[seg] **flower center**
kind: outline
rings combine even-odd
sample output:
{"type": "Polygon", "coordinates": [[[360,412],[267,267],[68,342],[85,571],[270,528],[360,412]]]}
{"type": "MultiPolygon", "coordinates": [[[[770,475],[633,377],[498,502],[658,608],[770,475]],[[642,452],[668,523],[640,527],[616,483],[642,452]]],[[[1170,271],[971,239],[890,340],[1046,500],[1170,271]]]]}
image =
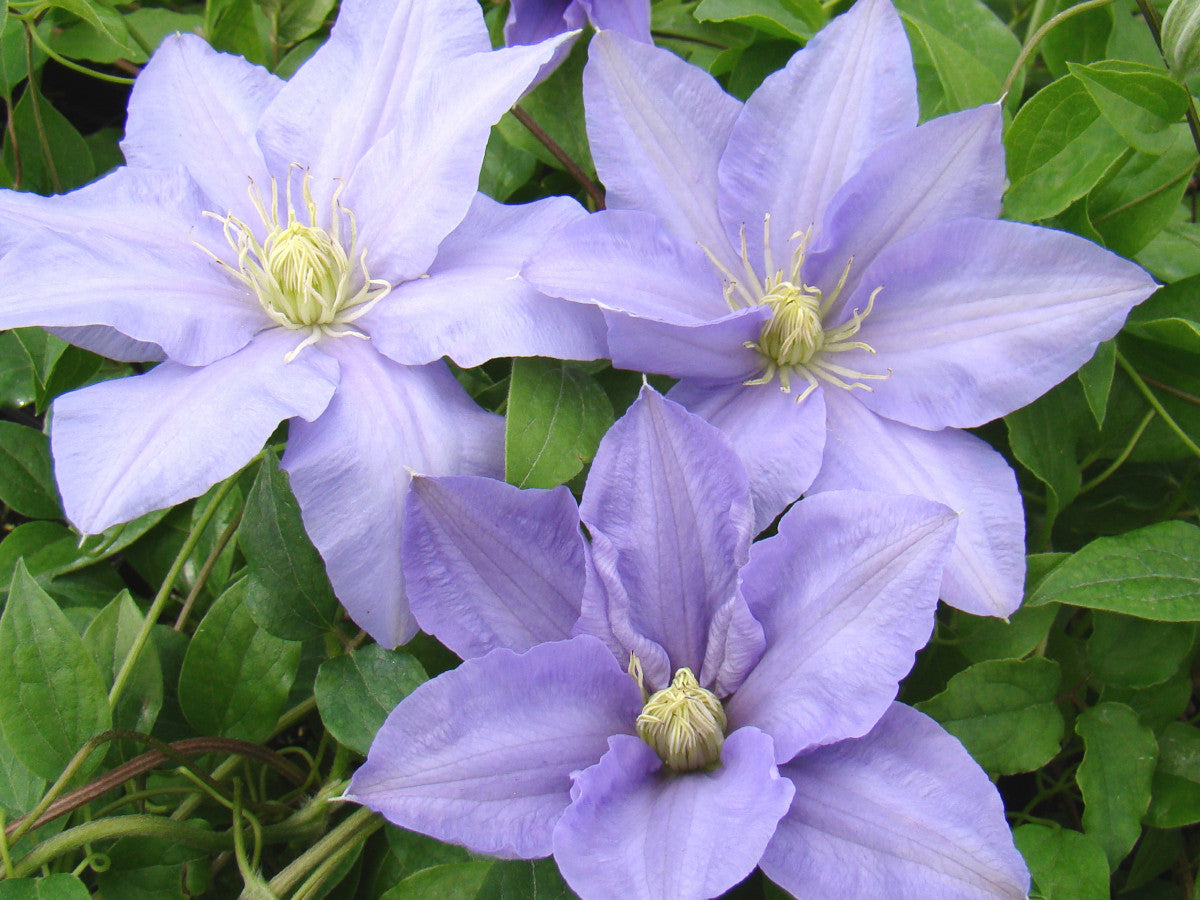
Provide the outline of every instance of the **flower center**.
{"type": "Polygon", "coordinates": [[[270,204],[266,203],[257,186],[251,183],[250,196],[267,235],[260,243],[251,227],[231,213],[224,216],[208,213],[222,222],[226,239],[237,254],[238,265],[236,269],[208,251],[236,279],[251,288],[267,315],[281,327],[310,332],[307,338],[286,356],[289,361],[323,336],[366,338],[361,331],[348,327],[390,292],[392,286],[383,280],[371,278],[366,265],[366,251],[358,251],[355,217],[339,203],[340,185],[330,201],[329,226],[322,226],[310,186],[311,176],[306,172],[301,180],[300,212],[293,200],[292,178],[289,170],[284,199],[285,211],[281,216],[278,182],[272,177],[270,204]],[[348,241],[342,239],[346,230],[348,241]]]}
{"type": "Polygon", "coordinates": [[[655,752],[667,768],[678,773],[714,768],[719,762],[727,721],[721,702],[712,692],[701,687],[690,669],[685,667],[676,672],[670,686],[649,696],[636,723],[637,733],[655,752]]]}
{"type": "Polygon", "coordinates": [[[829,357],[840,352],[861,349],[873,354],[875,350],[865,342],[851,340],[871,311],[882,286],[875,289],[869,296],[866,310],[854,309],[850,320],[839,326],[826,329],[825,321],[847,280],[853,260],[848,260],[836,288],[826,298],[819,288],[806,284],[802,279],[802,268],[812,229],[794,234],[790,239],[797,242],[788,272],[776,268],[772,256],[770,236],[770,214],[764,217],[764,257],[766,280],[760,280],[749,260],[743,226],[741,240],[741,254],[745,276],[742,281],[727,269],[707,248],[702,248],[726,279],[724,295],[731,309],[753,306],[768,306],[773,314],[763,327],[758,340],[747,342],[746,347],[757,352],[763,360],[762,375],[744,382],[748,385],[767,384],[778,375],[781,391],[791,393],[791,376],[799,374],[808,384],[796,401],[801,402],[823,381],[846,390],[857,388],[872,390],[863,380],[886,379],[892,373],[865,373],[833,363],[829,357]]]}

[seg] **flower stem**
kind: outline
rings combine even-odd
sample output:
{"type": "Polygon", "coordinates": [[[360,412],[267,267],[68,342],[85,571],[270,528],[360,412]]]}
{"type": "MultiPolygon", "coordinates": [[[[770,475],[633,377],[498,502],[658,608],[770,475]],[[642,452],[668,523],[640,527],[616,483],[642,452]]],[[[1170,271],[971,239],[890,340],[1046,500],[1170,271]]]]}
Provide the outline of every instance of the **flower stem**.
{"type": "Polygon", "coordinates": [[[317,867],[329,856],[363,841],[383,825],[383,820],[370,809],[363,807],[358,809],[287,866],[269,882],[269,888],[275,895],[280,896],[295,887],[308,872],[317,867]]]}
{"type": "Polygon", "coordinates": [[[592,200],[597,210],[605,209],[605,197],[601,189],[548,133],[538,124],[526,110],[517,105],[512,110],[514,116],[563,166],[570,175],[577,181],[592,200]]]}
{"type": "Polygon", "coordinates": [[[1162,417],[1164,422],[1184,444],[1191,453],[1200,459],[1200,448],[1182,429],[1157,398],[1139,374],[1123,355],[1117,350],[1116,357],[1117,362],[1134,383],[1156,412],[1162,417]]]}
{"type": "Polygon", "coordinates": [[[1043,23],[1025,42],[1018,56],[1005,79],[1001,92],[1001,98],[1008,94],[1021,70],[1049,32],[1067,20],[1084,12],[1111,4],[1115,0],[1088,0],[1060,12],[1043,23]]]}
{"type": "Polygon", "coordinates": [[[140,629],[116,676],[108,698],[110,708],[115,709],[139,659],[152,630],[169,598],[175,582],[198,542],[203,532],[216,513],[219,506],[236,484],[236,474],[221,485],[192,528],[146,614],[140,629]]]}
{"type": "Polygon", "coordinates": [[[1154,409],[1150,409],[1138,425],[1130,440],[1116,459],[1101,473],[1081,486],[1078,493],[1083,494],[1088,492],[1107,480],[1115,471],[1121,467],[1132,453],[1139,441],[1157,413],[1154,409]]]}
{"type": "Polygon", "coordinates": [[[197,577],[184,602],[173,628],[174,631],[181,631],[199,595],[207,581],[218,559],[236,532],[241,521],[244,510],[239,510],[224,529],[198,573],[197,577]]]}

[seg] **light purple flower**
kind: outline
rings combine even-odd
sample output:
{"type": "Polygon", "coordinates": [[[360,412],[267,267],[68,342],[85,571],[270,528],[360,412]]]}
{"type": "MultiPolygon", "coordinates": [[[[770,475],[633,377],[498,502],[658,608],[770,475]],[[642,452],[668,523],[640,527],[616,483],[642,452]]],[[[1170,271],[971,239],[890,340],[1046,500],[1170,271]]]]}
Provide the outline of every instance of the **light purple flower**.
{"type": "Polygon", "coordinates": [[[59,198],[0,192],[0,328],[30,325],[67,327],[66,337],[121,359],[166,359],[147,374],[84,388],[55,402],[51,432],[55,469],[68,517],[84,533],[192,498],[242,467],[285,419],[291,423],[284,461],[308,531],[324,558],[336,592],[355,620],[384,646],[403,642],[416,630],[405,599],[398,553],[408,472],[496,474],[502,470],[502,419],[475,406],[440,357],[467,367],[507,354],[589,358],[605,355],[600,314],[544,297],[517,278],[522,259],[554,229],[585,214],[574,201],[557,197],[520,207],[505,207],[474,191],[490,127],[517,98],[561,41],[493,52],[475,0],[346,0],[329,41],[288,83],[189,34],[167,38],[134,85],[123,149],[129,164],[94,184],[59,198]]]}
{"type": "Polygon", "coordinates": [[[566,488],[530,492],[478,477],[418,478],[413,483],[404,554],[414,612],[422,625],[468,661],[417,689],[390,714],[346,795],[408,828],[505,858],[553,856],[572,888],[585,898],[704,898],[721,894],[760,865],[771,879],[799,896],[818,898],[1021,898],[1030,884],[995,788],[958,742],[927,717],[894,701],[898,685],[931,632],[941,570],[953,540],[954,514],[924,498],[833,491],[798,503],[782,518],[778,535],[751,546],[752,520],[746,471],[720,431],[648,389],[601,443],[578,509],[566,488]]]}
{"type": "Polygon", "coordinates": [[[597,29],[611,30],[647,44],[652,42],[650,31],[650,0],[512,0],[504,31],[506,43],[510,46],[534,44],[554,36],[579,29],[589,22],[597,29]]]}
{"type": "Polygon", "coordinates": [[[678,377],[671,396],[725,431],[749,469],[759,529],[803,492],[850,488],[919,494],[945,503],[960,513],[957,542],[944,576],[942,599],[968,612],[1006,616],[1020,604],[1024,572],[1024,520],[1013,471],[989,445],[964,431],[1024,406],[1077,369],[1155,287],[1144,271],[1080,237],[998,218],[1005,181],[1001,108],[991,104],[920,124],[910,50],[900,19],[888,0],[860,0],[761,85],[743,106],[704,72],[669,53],[602,32],[592,41],[584,85],[589,135],[610,210],[567,226],[523,271],[534,284],[551,294],[604,308],[612,358],[617,366],[678,377]]]}

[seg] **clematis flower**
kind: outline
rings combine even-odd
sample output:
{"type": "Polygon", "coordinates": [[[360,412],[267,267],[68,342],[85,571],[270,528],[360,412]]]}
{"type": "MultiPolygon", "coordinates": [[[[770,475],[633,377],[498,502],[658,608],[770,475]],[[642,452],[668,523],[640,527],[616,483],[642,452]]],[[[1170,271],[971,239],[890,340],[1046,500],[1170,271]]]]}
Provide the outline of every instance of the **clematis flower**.
{"type": "Polygon", "coordinates": [[[957,541],[941,586],[943,600],[971,613],[1006,616],[1021,603],[1024,575],[1024,520],[1014,473],[988,444],[965,431],[1027,404],[1081,366],[1156,286],[1144,271],[1078,236],[998,219],[1005,182],[1001,108],[990,104],[919,124],[912,58],[900,19],[888,0],[859,0],[760,86],[744,105],[725,93],[709,75],[668,52],[602,32],[593,40],[583,81],[594,163],[607,189],[607,211],[569,225],[527,264],[524,275],[545,292],[603,308],[614,365],[679,377],[671,396],[727,433],[749,471],[759,529],[802,493],[851,488],[916,494],[942,501],[960,513],[957,541]]]}
{"type": "Polygon", "coordinates": [[[65,328],[69,339],[124,360],[166,359],[146,374],[91,386],[57,400],[50,434],[56,474],[68,518],[83,532],[92,532],[198,495],[247,464],[284,419],[291,423],[284,460],[309,533],[324,558],[335,590],[355,620],[383,645],[396,645],[416,631],[404,598],[398,546],[409,472],[494,474],[502,470],[502,420],[472,403],[440,357],[471,367],[500,354],[592,358],[605,355],[601,317],[539,295],[516,277],[522,260],[551,230],[585,214],[575,202],[558,197],[519,207],[502,207],[474,190],[490,127],[517,98],[562,40],[493,52],[475,0],[346,0],[330,39],[288,83],[189,34],[168,38],[135,82],[123,148],[128,165],[74,193],[52,198],[0,192],[0,328],[37,325],[65,328]]]}
{"type": "Polygon", "coordinates": [[[1030,882],[993,785],[956,740],[924,715],[894,701],[898,684],[931,633],[941,570],[953,540],[954,513],[924,498],[835,491],[800,501],[782,518],[778,535],[750,546],[753,522],[746,471],[720,431],[648,389],[602,441],[578,509],[566,488],[528,492],[482,478],[417,478],[413,483],[403,556],[418,621],[468,661],[418,688],[389,715],[346,793],[401,826],[501,857],[553,857],[572,888],[586,898],[704,898],[721,894],[760,865],[769,878],[799,896],[818,898],[1024,898],[1030,882]],[[578,528],[582,519],[592,540],[586,546],[578,528]]]}

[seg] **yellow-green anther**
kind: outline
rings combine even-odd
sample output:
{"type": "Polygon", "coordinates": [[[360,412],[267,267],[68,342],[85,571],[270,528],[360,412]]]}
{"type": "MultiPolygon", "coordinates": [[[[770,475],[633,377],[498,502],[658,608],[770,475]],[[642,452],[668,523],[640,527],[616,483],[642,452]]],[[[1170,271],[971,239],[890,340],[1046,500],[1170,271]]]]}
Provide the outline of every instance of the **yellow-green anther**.
{"type": "Polygon", "coordinates": [[[722,705],[714,693],[701,687],[689,668],[677,670],[670,686],[651,695],[636,723],[637,733],[656,753],[668,768],[679,773],[712,768],[719,762],[727,721],[722,705]]]}
{"type": "Polygon", "coordinates": [[[782,369],[806,365],[824,345],[825,337],[820,318],[820,292],[812,292],[785,281],[775,286],[760,302],[770,307],[773,314],[762,330],[756,349],[782,369]]]}
{"type": "Polygon", "coordinates": [[[1187,79],[1200,74],[1200,0],[1172,0],[1163,19],[1161,31],[1162,50],[1172,72],[1181,79],[1187,79]]]}

